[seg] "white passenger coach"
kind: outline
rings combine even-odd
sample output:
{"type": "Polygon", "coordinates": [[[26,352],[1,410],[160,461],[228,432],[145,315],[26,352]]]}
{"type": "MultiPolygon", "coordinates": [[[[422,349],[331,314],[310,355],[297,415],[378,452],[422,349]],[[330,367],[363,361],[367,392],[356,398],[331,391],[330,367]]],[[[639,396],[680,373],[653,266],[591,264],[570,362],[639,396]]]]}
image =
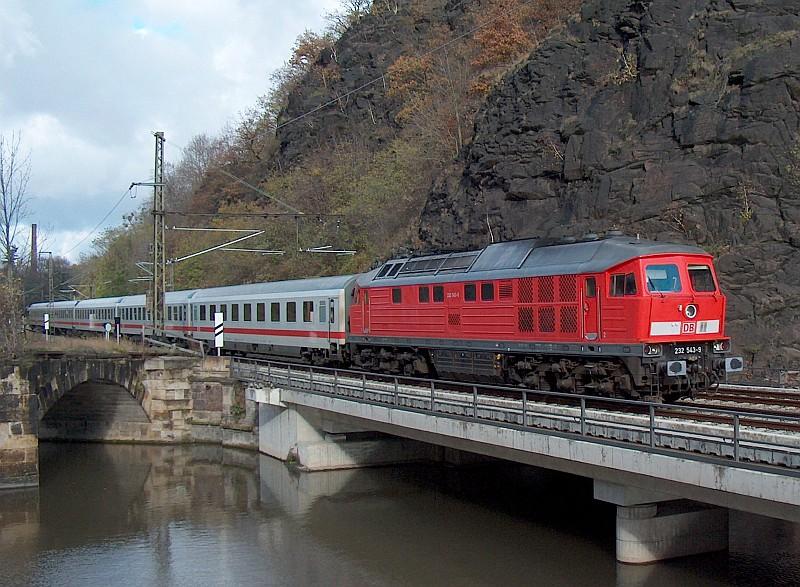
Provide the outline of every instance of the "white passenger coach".
{"type": "MultiPolygon", "coordinates": [[[[347,341],[348,304],[355,282],[355,275],[317,278],[170,292],[166,294],[165,332],[168,338],[200,340],[213,347],[215,313],[222,313],[224,322],[224,349],[246,353],[265,353],[319,360],[339,357],[347,341]]],[[[128,336],[152,336],[152,326],[144,295],[137,295],[86,300],[32,304],[28,310],[28,319],[34,328],[42,329],[45,313],[49,314],[51,332],[104,332],[107,323],[114,329],[119,324],[121,334],[128,336]]]]}

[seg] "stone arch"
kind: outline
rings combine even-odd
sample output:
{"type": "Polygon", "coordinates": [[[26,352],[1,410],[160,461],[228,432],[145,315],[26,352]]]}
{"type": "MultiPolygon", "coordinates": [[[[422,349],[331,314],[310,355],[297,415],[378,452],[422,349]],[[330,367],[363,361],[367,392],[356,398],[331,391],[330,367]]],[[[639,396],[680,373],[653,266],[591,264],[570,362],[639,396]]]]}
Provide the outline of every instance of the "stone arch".
{"type": "Polygon", "coordinates": [[[28,369],[27,378],[31,389],[38,401],[37,418],[39,422],[55,404],[68,392],[80,384],[93,381],[113,383],[126,389],[145,411],[149,419],[151,414],[147,413],[146,395],[144,380],[144,359],[132,358],[84,358],[78,359],[58,358],[38,361],[28,369]]]}

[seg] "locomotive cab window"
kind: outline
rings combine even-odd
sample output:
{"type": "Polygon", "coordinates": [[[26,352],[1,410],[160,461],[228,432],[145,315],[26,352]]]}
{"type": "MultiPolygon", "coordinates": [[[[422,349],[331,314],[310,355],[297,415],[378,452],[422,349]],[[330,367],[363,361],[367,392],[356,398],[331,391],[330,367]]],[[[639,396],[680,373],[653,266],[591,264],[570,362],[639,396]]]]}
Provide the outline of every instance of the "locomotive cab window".
{"type": "Polygon", "coordinates": [[[488,283],[481,283],[481,301],[494,301],[494,284],[490,282],[488,283]]]}
{"type": "Polygon", "coordinates": [[[392,291],[392,302],[398,304],[402,302],[402,292],[401,288],[393,288],[392,291]]]}
{"type": "Polygon", "coordinates": [[[313,307],[314,305],[313,301],[303,301],[303,322],[312,322],[313,307]]]}
{"type": "Polygon", "coordinates": [[[430,288],[427,286],[420,286],[418,292],[418,298],[420,303],[428,303],[430,300],[430,288]]]}
{"type": "Polygon", "coordinates": [[[710,267],[703,265],[688,265],[688,271],[690,280],[692,287],[695,292],[712,292],[716,291],[716,287],[710,267]]]}
{"type": "Polygon", "coordinates": [[[611,282],[610,293],[611,297],[635,296],[637,293],[636,281],[634,273],[630,273],[626,274],[613,274],[611,277],[611,282]]]}
{"type": "Polygon", "coordinates": [[[473,283],[469,283],[464,285],[464,301],[476,301],[476,285],[473,283]]]}
{"type": "Polygon", "coordinates": [[[660,265],[651,265],[647,266],[646,271],[647,291],[659,293],[673,293],[681,291],[681,281],[678,266],[674,264],[662,264],[660,265]]]}
{"type": "Polygon", "coordinates": [[[594,277],[587,277],[584,283],[584,293],[586,298],[595,298],[597,294],[596,289],[596,281],[594,277]]]}
{"type": "Polygon", "coordinates": [[[434,286],[433,291],[433,298],[434,302],[439,303],[444,302],[444,286],[434,286]]]}

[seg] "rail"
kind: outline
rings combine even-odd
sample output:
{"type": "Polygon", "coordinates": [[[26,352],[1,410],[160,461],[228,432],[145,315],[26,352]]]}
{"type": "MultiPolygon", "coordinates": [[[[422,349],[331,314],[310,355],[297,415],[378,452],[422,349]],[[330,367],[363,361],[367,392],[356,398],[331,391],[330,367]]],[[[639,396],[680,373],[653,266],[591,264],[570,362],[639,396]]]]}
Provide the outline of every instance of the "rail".
{"type": "Polygon", "coordinates": [[[771,414],[689,405],[662,404],[490,385],[486,385],[387,375],[266,360],[234,358],[230,361],[232,374],[239,379],[323,395],[429,414],[551,434],[632,445],[642,450],[679,451],[687,457],[717,460],[733,466],[767,465],[784,467],[788,473],[800,469],[800,417],[780,414],[771,414]]]}

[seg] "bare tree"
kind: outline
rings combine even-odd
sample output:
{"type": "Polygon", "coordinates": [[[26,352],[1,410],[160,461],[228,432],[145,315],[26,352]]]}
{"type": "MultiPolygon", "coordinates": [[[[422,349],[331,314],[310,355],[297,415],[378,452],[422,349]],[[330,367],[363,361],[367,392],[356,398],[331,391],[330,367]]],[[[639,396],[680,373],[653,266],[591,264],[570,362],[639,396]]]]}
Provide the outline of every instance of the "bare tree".
{"type": "Polygon", "coordinates": [[[30,176],[30,154],[20,152],[21,134],[12,132],[10,138],[0,134],[0,255],[6,264],[8,277],[12,278],[14,271],[14,266],[17,261],[17,246],[16,242],[21,228],[21,223],[28,213],[27,202],[28,204],[27,188],[30,176]]]}
{"type": "Polygon", "coordinates": [[[17,357],[22,351],[26,334],[23,329],[23,313],[22,292],[19,279],[0,279],[0,360],[17,357]]]}

